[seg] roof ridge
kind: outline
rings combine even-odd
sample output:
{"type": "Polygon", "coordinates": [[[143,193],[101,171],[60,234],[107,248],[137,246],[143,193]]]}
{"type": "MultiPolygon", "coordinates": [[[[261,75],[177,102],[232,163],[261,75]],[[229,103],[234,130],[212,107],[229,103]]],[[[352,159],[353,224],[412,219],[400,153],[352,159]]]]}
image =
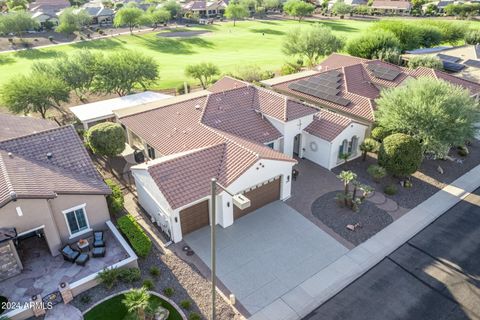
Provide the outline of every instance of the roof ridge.
{"type": "Polygon", "coordinates": [[[13,186],[12,184],[7,170],[3,159],[2,153],[0,151],[0,174],[4,177],[6,184],[7,188],[9,191],[10,192],[14,191],[13,186]]]}
{"type": "Polygon", "coordinates": [[[69,127],[73,127],[72,123],[68,125],[60,126],[55,128],[51,128],[35,132],[20,136],[6,139],[4,140],[0,140],[0,148],[2,143],[11,141],[18,140],[42,134],[49,132],[63,129],[69,127]]]}

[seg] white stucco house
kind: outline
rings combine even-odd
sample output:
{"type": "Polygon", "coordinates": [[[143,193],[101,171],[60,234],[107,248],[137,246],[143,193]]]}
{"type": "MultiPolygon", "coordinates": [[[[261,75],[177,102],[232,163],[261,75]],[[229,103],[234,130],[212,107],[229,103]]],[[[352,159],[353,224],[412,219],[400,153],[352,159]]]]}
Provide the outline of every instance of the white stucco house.
{"type": "Polygon", "coordinates": [[[305,158],[329,169],[339,164],[338,153],[347,150],[354,155],[359,154],[358,147],[365,135],[366,126],[340,115],[313,107],[296,99],[229,77],[224,77],[207,90],[165,99],[152,103],[113,111],[117,119],[126,129],[128,143],[131,148],[144,151],[147,161],[131,168],[137,189],[139,203],[174,242],[180,242],[184,235],[209,224],[209,205],[210,179],[214,177],[233,194],[244,194],[251,202],[251,206],[243,211],[235,207],[230,195],[222,191],[217,196],[217,221],[223,228],[231,225],[239,218],[273,201],[289,199],[291,192],[292,169],[299,159],[305,158]]]}

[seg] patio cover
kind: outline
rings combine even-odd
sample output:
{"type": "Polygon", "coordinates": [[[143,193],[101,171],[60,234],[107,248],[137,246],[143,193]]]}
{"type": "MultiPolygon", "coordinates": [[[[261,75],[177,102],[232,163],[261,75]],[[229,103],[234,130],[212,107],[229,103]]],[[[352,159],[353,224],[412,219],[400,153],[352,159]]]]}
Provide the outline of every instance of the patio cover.
{"type": "Polygon", "coordinates": [[[114,116],[113,112],[117,110],[152,102],[159,101],[173,96],[149,91],[144,92],[125,96],[107,100],[100,101],[82,105],[71,107],[70,111],[85,125],[92,122],[110,118],[114,116]]]}

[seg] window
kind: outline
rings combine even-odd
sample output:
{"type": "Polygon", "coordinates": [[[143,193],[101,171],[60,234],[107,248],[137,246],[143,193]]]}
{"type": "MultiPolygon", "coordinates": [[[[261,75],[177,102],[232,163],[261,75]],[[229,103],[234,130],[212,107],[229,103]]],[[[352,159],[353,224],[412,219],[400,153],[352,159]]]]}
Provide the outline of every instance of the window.
{"type": "Polygon", "coordinates": [[[83,205],[63,211],[71,237],[78,235],[90,230],[88,221],[87,216],[85,210],[85,203],[83,205]]]}
{"type": "Polygon", "coordinates": [[[149,145],[147,143],[147,147],[148,157],[153,160],[154,158],[155,160],[155,149],[149,145]]]}
{"type": "Polygon", "coordinates": [[[358,147],[358,137],[354,136],[353,136],[351,140],[350,145],[349,153],[353,155],[356,155],[358,147]]]}
{"type": "Polygon", "coordinates": [[[342,143],[339,148],[338,158],[340,159],[340,157],[344,154],[349,152],[348,147],[349,149],[349,144],[348,140],[344,139],[342,143]]]}
{"type": "Polygon", "coordinates": [[[270,142],[272,143],[268,143],[266,146],[272,149],[274,149],[274,142],[270,142]]]}

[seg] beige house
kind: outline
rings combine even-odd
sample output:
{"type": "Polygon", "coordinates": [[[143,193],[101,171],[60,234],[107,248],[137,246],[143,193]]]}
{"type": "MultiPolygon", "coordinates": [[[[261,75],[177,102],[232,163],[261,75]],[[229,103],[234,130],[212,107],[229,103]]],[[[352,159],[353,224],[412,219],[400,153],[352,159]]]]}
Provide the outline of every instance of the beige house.
{"type": "Polygon", "coordinates": [[[24,239],[34,236],[39,237],[38,241],[45,241],[52,256],[60,254],[59,249],[65,244],[75,242],[97,228],[105,229],[105,222],[110,219],[105,196],[111,192],[99,175],[73,126],[58,127],[54,122],[26,117],[19,117],[7,115],[0,115],[0,281],[22,272],[22,264],[16,252],[16,246],[24,239]]]}

